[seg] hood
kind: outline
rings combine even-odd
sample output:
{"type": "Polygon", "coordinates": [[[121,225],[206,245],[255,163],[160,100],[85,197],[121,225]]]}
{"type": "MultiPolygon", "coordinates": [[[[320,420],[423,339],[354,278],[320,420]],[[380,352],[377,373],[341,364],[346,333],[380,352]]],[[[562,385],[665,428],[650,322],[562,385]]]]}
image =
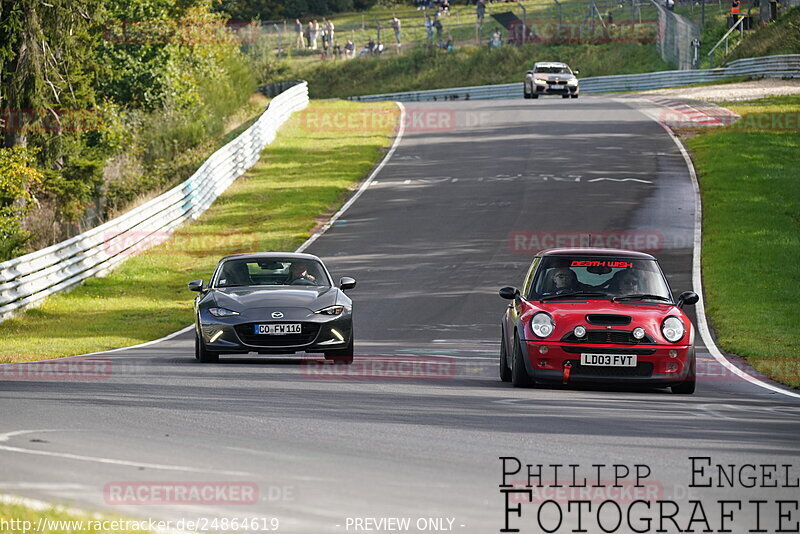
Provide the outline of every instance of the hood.
{"type": "Polygon", "coordinates": [[[304,308],[311,311],[315,311],[324,307],[336,304],[336,300],[339,289],[331,287],[312,287],[301,289],[290,288],[285,286],[273,286],[269,287],[235,287],[214,289],[212,293],[217,305],[237,311],[241,311],[262,308],[304,308]]]}
{"type": "Polygon", "coordinates": [[[543,79],[549,81],[568,81],[572,79],[576,79],[575,75],[567,74],[558,74],[540,73],[536,73],[532,76],[539,79],[543,79]]]}

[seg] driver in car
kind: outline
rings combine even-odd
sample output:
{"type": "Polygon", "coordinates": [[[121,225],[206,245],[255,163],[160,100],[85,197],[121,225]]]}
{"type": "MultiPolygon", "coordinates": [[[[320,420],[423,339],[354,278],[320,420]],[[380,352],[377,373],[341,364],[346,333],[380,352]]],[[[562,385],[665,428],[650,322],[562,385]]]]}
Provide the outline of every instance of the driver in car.
{"type": "Polygon", "coordinates": [[[308,268],[307,264],[300,262],[294,262],[290,268],[290,275],[287,284],[292,285],[316,285],[316,277],[308,273],[308,268]]]}
{"type": "Polygon", "coordinates": [[[561,294],[584,290],[589,286],[587,286],[578,282],[575,272],[566,267],[554,269],[551,274],[552,284],[552,294],[561,294]]]}

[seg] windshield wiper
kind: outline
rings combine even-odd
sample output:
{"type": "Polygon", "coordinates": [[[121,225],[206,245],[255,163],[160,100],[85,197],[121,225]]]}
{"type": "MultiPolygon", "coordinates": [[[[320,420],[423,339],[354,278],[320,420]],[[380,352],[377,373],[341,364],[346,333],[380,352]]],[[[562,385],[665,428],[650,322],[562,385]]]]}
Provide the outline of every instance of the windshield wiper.
{"type": "Polygon", "coordinates": [[[561,298],[578,297],[607,297],[612,296],[607,293],[602,292],[586,291],[577,291],[573,292],[555,295],[546,296],[539,299],[540,301],[544,301],[561,298]]]}
{"type": "Polygon", "coordinates": [[[664,301],[668,302],[672,302],[672,299],[658,295],[648,294],[629,294],[631,295],[617,296],[611,300],[615,302],[620,300],[633,299],[641,300],[644,299],[652,299],[664,301]]]}

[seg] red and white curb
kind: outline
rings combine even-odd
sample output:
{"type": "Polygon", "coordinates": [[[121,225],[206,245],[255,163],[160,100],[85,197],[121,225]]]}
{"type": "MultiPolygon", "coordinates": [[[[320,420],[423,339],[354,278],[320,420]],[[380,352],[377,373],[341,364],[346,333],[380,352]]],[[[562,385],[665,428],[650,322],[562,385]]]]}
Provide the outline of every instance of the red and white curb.
{"type": "Polygon", "coordinates": [[[664,108],[658,114],[657,120],[671,128],[690,127],[712,127],[729,126],[741,118],[737,114],[725,108],[706,102],[678,100],[666,97],[645,95],[642,97],[664,108]]]}

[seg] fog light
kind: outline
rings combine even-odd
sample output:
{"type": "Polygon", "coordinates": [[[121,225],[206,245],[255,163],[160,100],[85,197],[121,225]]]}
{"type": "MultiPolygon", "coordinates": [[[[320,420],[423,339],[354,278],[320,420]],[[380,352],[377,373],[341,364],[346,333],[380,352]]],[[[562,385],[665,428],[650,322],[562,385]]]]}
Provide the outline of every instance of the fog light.
{"type": "Polygon", "coordinates": [[[641,327],[637,327],[633,330],[632,334],[635,339],[639,340],[643,339],[645,335],[645,330],[641,327]]]}
{"type": "Polygon", "coordinates": [[[548,347],[543,345],[539,347],[539,350],[540,354],[547,354],[549,349],[548,348],[548,347]]]}
{"type": "Polygon", "coordinates": [[[677,350],[673,349],[672,348],[669,352],[669,357],[674,358],[676,358],[678,354],[677,350]]]}
{"type": "Polygon", "coordinates": [[[540,367],[546,367],[547,365],[547,360],[545,359],[540,359],[538,363],[540,367]]]}
{"type": "Polygon", "coordinates": [[[219,339],[223,333],[223,331],[222,330],[218,330],[210,339],[209,342],[212,343],[213,343],[219,339]]]}
{"type": "Polygon", "coordinates": [[[669,372],[674,372],[678,370],[678,362],[667,362],[666,367],[666,371],[669,372]]]}
{"type": "Polygon", "coordinates": [[[585,327],[579,325],[575,327],[573,332],[576,337],[578,338],[582,338],[586,335],[586,331],[585,327]]]}

